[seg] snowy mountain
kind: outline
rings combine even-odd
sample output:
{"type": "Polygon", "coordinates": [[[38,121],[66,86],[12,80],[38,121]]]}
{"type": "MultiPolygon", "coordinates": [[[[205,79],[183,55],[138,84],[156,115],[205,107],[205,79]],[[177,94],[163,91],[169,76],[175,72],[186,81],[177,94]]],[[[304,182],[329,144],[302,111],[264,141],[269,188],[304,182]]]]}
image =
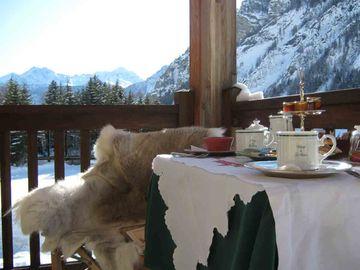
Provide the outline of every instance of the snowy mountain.
{"type": "Polygon", "coordinates": [[[149,92],[153,95],[157,95],[161,103],[167,104],[171,104],[173,101],[173,93],[178,90],[183,89],[189,89],[189,50],[188,50],[176,59],[169,65],[164,73],[159,78],[156,82],[153,89],[149,92]]]}
{"type": "Polygon", "coordinates": [[[22,74],[18,74],[12,73],[6,75],[0,78],[0,85],[6,84],[10,78],[12,78],[21,84],[25,83],[29,88],[35,103],[40,103],[42,99],[43,95],[47,88],[50,82],[53,80],[64,85],[69,81],[71,85],[75,88],[79,88],[87,83],[90,77],[97,75],[101,81],[113,84],[118,80],[121,86],[126,87],[134,83],[141,82],[142,80],[138,75],[133,72],[121,67],[112,71],[106,72],[108,71],[97,72],[93,74],[68,75],[56,73],[53,71],[47,68],[32,67],[32,68],[22,74]]]}
{"type": "Polygon", "coordinates": [[[181,89],[185,89],[189,88],[189,50],[188,50],[173,61],[170,65],[162,67],[160,70],[143,82],[128,86],[125,91],[131,91],[134,93],[138,93],[147,94],[151,96],[157,96],[160,102],[164,104],[171,104],[173,101],[173,95],[174,91],[181,89]]]}
{"type": "Polygon", "coordinates": [[[126,87],[125,91],[128,92],[132,91],[131,92],[136,95],[139,94],[143,95],[150,94],[150,96],[154,88],[156,83],[159,79],[165,72],[167,70],[168,66],[164,65],[166,66],[164,66],[154,74],[149,77],[144,81],[138,82],[126,87]]]}
{"type": "Polygon", "coordinates": [[[264,91],[266,96],[276,96],[298,93],[298,76],[297,71],[299,67],[303,67],[305,71],[305,78],[306,82],[305,89],[309,92],[355,87],[360,87],[360,8],[359,0],[328,0],[324,1],[306,0],[291,0],[263,1],[262,10],[268,10],[264,13],[258,9],[258,5],[252,6],[256,1],[245,0],[238,16],[242,20],[247,21],[250,29],[248,33],[244,35],[245,39],[237,46],[237,62],[238,80],[247,84],[252,91],[264,91]],[[249,17],[249,10],[253,10],[253,17],[249,17]]]}
{"type": "MultiPolygon", "coordinates": [[[[298,93],[298,77],[297,70],[301,67],[305,70],[306,92],[326,91],[360,86],[360,7],[359,0],[244,0],[241,7],[237,12],[237,65],[238,81],[247,84],[251,91],[264,91],[265,96],[278,96],[298,93]]],[[[188,80],[189,54],[188,49],[184,54],[171,63],[155,84],[153,89],[148,91],[159,96],[161,101],[171,104],[173,92],[182,88],[188,88],[188,80]]]]}

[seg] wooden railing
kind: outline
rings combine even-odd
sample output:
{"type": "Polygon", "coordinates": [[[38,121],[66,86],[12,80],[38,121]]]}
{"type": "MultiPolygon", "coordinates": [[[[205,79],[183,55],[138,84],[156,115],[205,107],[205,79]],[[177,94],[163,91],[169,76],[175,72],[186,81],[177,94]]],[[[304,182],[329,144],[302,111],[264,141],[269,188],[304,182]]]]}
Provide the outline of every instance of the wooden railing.
{"type": "MultiPolygon", "coordinates": [[[[328,92],[316,93],[309,94],[305,96],[319,96],[322,98],[323,108],[327,111],[320,116],[312,117],[307,117],[305,123],[305,128],[308,130],[312,128],[346,129],[353,129],[354,125],[360,123],[360,89],[347,89],[328,92]]],[[[233,127],[239,127],[244,128],[248,127],[255,118],[259,119],[264,126],[269,126],[269,120],[268,116],[272,114],[277,114],[282,108],[282,103],[285,101],[292,101],[299,100],[299,95],[290,96],[275,98],[268,98],[261,100],[232,103],[228,124],[233,127]]],[[[299,126],[299,119],[294,116],[294,126],[299,126]]]]}
{"type": "MultiPolygon", "coordinates": [[[[111,124],[115,127],[133,130],[145,129],[150,130],[156,130],[181,126],[189,126],[193,124],[192,97],[191,92],[178,92],[175,96],[175,105],[130,105],[108,106],[0,106],[0,149],[1,193],[2,233],[3,261],[3,269],[14,269],[13,254],[12,214],[4,215],[12,206],[11,191],[11,166],[10,162],[11,154],[10,148],[11,144],[10,131],[26,130],[27,136],[28,184],[29,190],[38,187],[37,131],[41,130],[54,131],[54,169],[55,181],[65,178],[64,135],[65,130],[80,130],[80,157],[81,171],[85,171],[90,165],[90,130],[99,129],[107,124],[111,124]]],[[[17,268],[15,269],[50,269],[50,266],[40,265],[40,245],[38,233],[30,236],[30,266],[17,268]]],[[[67,269],[79,269],[79,264],[69,264],[67,269]]]]}

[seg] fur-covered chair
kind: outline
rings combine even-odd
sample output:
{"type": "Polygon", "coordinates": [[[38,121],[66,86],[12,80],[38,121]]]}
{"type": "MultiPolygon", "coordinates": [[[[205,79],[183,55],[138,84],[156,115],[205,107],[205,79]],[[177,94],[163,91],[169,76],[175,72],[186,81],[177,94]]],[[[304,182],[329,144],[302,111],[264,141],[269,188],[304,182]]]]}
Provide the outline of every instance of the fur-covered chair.
{"type": "Polygon", "coordinates": [[[126,241],[124,235],[119,232],[119,227],[125,227],[132,224],[141,222],[145,217],[148,182],[151,175],[151,164],[153,159],[157,154],[174,152],[179,152],[191,145],[202,145],[203,138],[207,136],[222,136],[223,129],[209,129],[198,127],[191,127],[165,130],[156,132],[140,133],[132,133],[114,129],[112,126],[106,126],[101,132],[95,146],[95,153],[96,161],[95,165],[82,175],[78,181],[61,181],[49,187],[35,189],[13,206],[23,233],[40,232],[45,238],[42,248],[43,251],[53,251],[59,249],[67,257],[71,256],[82,245],[93,251],[101,268],[105,270],[132,270],[139,259],[139,251],[134,243],[126,241]]]}

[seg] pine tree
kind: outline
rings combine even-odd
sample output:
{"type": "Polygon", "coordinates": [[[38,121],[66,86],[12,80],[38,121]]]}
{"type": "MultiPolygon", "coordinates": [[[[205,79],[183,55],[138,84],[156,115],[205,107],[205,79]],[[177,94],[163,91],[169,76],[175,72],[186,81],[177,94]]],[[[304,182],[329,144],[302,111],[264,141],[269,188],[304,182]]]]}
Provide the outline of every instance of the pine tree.
{"type": "Polygon", "coordinates": [[[137,104],[139,105],[143,105],[144,104],[143,97],[140,93],[139,99],[138,97],[137,104]]]}
{"type": "Polygon", "coordinates": [[[104,99],[104,95],[100,92],[103,90],[103,84],[101,80],[95,75],[91,78],[90,78],[85,88],[82,92],[82,104],[86,105],[93,104],[101,104],[104,99]]]}
{"type": "Polygon", "coordinates": [[[0,86],[0,104],[1,106],[4,102],[5,97],[6,89],[4,86],[0,86]]]}
{"type": "MultiPolygon", "coordinates": [[[[16,81],[11,78],[7,84],[7,88],[5,96],[4,104],[11,105],[26,105],[31,104],[31,96],[26,86],[20,87],[16,81]]],[[[17,166],[22,165],[26,163],[26,155],[27,151],[26,144],[26,133],[19,131],[11,131],[11,143],[10,147],[11,153],[11,164],[17,166]]]]}
{"type": "Polygon", "coordinates": [[[145,105],[149,105],[151,103],[149,95],[148,94],[145,96],[144,103],[145,105]]]}
{"type": "Polygon", "coordinates": [[[107,82],[102,82],[98,92],[99,98],[99,104],[105,105],[109,105],[112,104],[112,101],[109,99],[111,91],[111,85],[106,83],[107,82]]]}
{"type": "Polygon", "coordinates": [[[64,96],[64,104],[67,105],[73,105],[77,104],[75,95],[69,82],[70,81],[68,81],[65,87],[64,96]]]}
{"type": "Polygon", "coordinates": [[[62,85],[58,86],[58,84],[53,79],[49,85],[44,97],[44,103],[47,105],[58,105],[63,103],[63,94],[62,85]]]}
{"type": "Polygon", "coordinates": [[[16,81],[11,78],[8,82],[7,84],[7,88],[4,99],[4,104],[7,105],[20,105],[22,101],[22,93],[21,89],[19,85],[16,81]]]}
{"type": "Polygon", "coordinates": [[[10,147],[11,155],[11,164],[16,166],[20,166],[25,164],[27,159],[27,149],[26,145],[27,141],[27,136],[25,132],[21,131],[12,131],[11,134],[11,143],[10,147]]]}
{"type": "Polygon", "coordinates": [[[112,85],[108,85],[107,92],[107,102],[106,104],[116,105],[123,104],[124,102],[123,97],[124,93],[124,89],[120,86],[118,80],[115,85],[111,86],[112,85]]]}
{"type": "Polygon", "coordinates": [[[63,104],[64,104],[64,98],[65,92],[64,88],[61,83],[60,81],[59,84],[57,95],[58,98],[57,103],[58,105],[63,104]]]}
{"type": "Polygon", "coordinates": [[[134,99],[133,95],[131,91],[129,91],[127,98],[126,96],[125,104],[133,104],[134,103],[134,99]]]}
{"type": "Polygon", "coordinates": [[[21,99],[21,104],[24,105],[29,105],[33,102],[31,102],[32,98],[31,100],[31,95],[28,89],[26,84],[23,84],[23,85],[20,91],[21,99]]]}
{"type": "Polygon", "coordinates": [[[117,80],[114,87],[114,91],[117,97],[117,98],[118,103],[116,104],[120,104],[124,103],[124,88],[120,86],[119,81],[120,80],[117,80]]]}

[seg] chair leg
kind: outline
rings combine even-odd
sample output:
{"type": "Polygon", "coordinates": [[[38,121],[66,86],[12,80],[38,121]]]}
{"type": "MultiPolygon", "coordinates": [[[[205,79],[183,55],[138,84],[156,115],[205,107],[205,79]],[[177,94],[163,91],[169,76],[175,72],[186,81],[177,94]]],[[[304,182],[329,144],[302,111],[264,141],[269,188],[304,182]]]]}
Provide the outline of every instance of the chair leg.
{"type": "Polygon", "coordinates": [[[58,250],[56,250],[51,253],[51,269],[54,270],[65,270],[64,262],[62,256],[61,252],[58,250]]]}
{"type": "Polygon", "coordinates": [[[95,260],[87,251],[84,247],[80,247],[76,252],[81,258],[82,261],[87,265],[89,270],[102,270],[98,264],[95,260]]]}

